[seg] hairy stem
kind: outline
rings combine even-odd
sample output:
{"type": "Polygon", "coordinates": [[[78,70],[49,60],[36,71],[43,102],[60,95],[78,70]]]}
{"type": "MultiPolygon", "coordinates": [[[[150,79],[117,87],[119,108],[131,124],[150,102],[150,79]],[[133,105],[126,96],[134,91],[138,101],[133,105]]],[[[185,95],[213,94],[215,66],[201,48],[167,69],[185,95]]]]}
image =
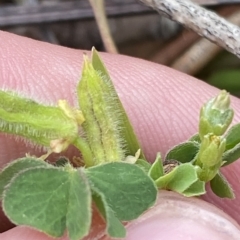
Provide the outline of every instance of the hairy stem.
{"type": "Polygon", "coordinates": [[[80,137],[77,137],[73,143],[73,145],[79,149],[83,157],[84,161],[86,165],[86,167],[89,167],[94,165],[92,154],[91,150],[86,140],[80,137]]]}

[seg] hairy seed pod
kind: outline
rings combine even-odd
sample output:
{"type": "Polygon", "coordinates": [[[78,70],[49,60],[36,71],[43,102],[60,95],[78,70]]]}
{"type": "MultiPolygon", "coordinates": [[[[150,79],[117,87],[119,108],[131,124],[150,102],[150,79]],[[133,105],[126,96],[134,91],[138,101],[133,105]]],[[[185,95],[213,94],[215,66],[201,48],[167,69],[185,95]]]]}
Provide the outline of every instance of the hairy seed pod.
{"type": "Polygon", "coordinates": [[[86,120],[82,126],[85,132],[86,138],[94,159],[94,164],[106,162],[120,161],[124,159],[123,141],[120,135],[119,122],[120,114],[116,107],[116,103],[117,99],[112,95],[110,93],[115,91],[109,82],[110,80],[105,78],[98,72],[94,68],[91,62],[86,57],[85,60],[82,74],[82,78],[78,86],[79,105],[86,120]]]}
{"type": "Polygon", "coordinates": [[[0,91],[0,131],[3,132],[21,136],[37,144],[48,147],[54,152],[59,153],[68,147],[68,145],[72,143],[78,134],[78,125],[82,123],[84,120],[80,111],[74,109],[69,106],[66,101],[62,100],[59,101],[59,106],[44,106],[34,101],[20,96],[12,92],[0,91]]]}

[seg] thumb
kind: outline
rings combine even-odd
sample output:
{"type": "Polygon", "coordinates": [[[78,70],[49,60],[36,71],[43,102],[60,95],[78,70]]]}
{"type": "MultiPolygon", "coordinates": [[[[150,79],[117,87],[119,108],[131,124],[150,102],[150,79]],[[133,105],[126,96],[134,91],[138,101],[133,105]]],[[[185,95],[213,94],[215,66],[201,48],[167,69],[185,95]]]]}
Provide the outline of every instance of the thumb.
{"type": "MultiPolygon", "coordinates": [[[[176,193],[165,191],[160,191],[156,205],[136,220],[127,225],[127,236],[124,240],[144,240],[148,239],[155,240],[188,240],[186,239],[203,240],[209,239],[214,240],[221,240],[232,239],[240,240],[240,228],[236,222],[222,211],[214,206],[204,201],[197,198],[186,198],[176,193]]],[[[100,240],[110,240],[110,238],[106,237],[100,240]]]]}

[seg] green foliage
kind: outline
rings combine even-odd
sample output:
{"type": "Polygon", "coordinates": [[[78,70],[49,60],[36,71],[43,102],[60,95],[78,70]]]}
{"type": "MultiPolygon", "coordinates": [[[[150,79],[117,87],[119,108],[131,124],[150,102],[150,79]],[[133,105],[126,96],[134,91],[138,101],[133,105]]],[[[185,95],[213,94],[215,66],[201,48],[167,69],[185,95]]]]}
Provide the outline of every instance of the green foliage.
{"type": "Polygon", "coordinates": [[[151,164],[145,160],[143,159],[137,159],[135,163],[135,164],[141,168],[143,171],[144,169],[144,172],[148,173],[149,169],[151,168],[151,164]]]}
{"type": "Polygon", "coordinates": [[[225,136],[226,140],[226,150],[232,149],[233,148],[238,144],[240,143],[240,122],[239,124],[233,125],[226,134],[225,136]]]}
{"type": "Polygon", "coordinates": [[[34,167],[46,166],[47,164],[46,162],[33,158],[29,158],[25,157],[27,158],[18,159],[14,161],[9,164],[1,171],[0,180],[0,201],[2,198],[2,196],[4,189],[15,175],[16,175],[22,171],[34,167]]]}
{"type": "Polygon", "coordinates": [[[91,184],[91,189],[99,195],[105,194],[104,195],[106,203],[112,208],[118,219],[124,221],[128,221],[132,220],[136,218],[144,211],[149,207],[155,202],[156,196],[157,191],[153,181],[151,180],[143,170],[136,165],[122,162],[118,162],[114,163],[110,163],[101,165],[86,169],[86,173],[91,184]]]}
{"type": "Polygon", "coordinates": [[[97,207],[102,214],[106,221],[106,231],[108,234],[109,235],[115,238],[124,238],[126,235],[126,231],[122,223],[118,220],[113,211],[107,204],[104,196],[100,192],[99,194],[101,195],[93,194],[93,199],[97,207]]]}
{"type": "MultiPolygon", "coordinates": [[[[91,193],[85,175],[81,169],[73,169],[70,165],[66,165],[64,168],[60,167],[56,168],[49,164],[42,166],[29,168],[20,172],[14,176],[3,193],[3,210],[12,222],[18,225],[27,225],[38,229],[52,236],[57,237],[62,236],[66,228],[68,229],[68,234],[71,240],[77,240],[85,236],[89,231],[91,220],[91,193]]],[[[38,160],[29,159],[29,161],[36,161],[38,160]]],[[[8,171],[7,167],[4,171],[8,171]]],[[[25,163],[26,159],[23,160],[25,163]]]]}
{"type": "Polygon", "coordinates": [[[233,111],[230,107],[230,99],[228,93],[222,91],[218,96],[208,101],[202,108],[200,114],[199,132],[193,136],[187,141],[176,146],[169,150],[165,157],[163,164],[157,159],[153,164],[149,171],[149,175],[154,179],[157,186],[162,189],[172,190],[180,193],[188,197],[201,195],[205,193],[205,183],[211,181],[211,186],[214,193],[221,197],[233,198],[234,195],[229,184],[219,173],[220,166],[221,167],[231,163],[240,157],[239,136],[235,134],[240,131],[239,125],[233,126],[225,136],[223,135],[226,131],[232,120],[233,115],[233,111]],[[217,183],[223,188],[216,188],[217,183]]]}
{"type": "Polygon", "coordinates": [[[148,172],[149,176],[155,181],[164,175],[164,171],[163,167],[162,160],[160,153],[158,153],[156,158],[154,162],[148,172]]]}
{"type": "Polygon", "coordinates": [[[215,175],[215,177],[210,181],[210,185],[213,192],[218,196],[222,198],[228,198],[233,199],[235,197],[232,189],[225,177],[219,172],[215,175]]]}
{"type": "Polygon", "coordinates": [[[234,162],[240,158],[240,144],[237,144],[237,145],[233,147],[234,148],[228,150],[224,152],[222,157],[223,165],[224,166],[226,166],[234,162]]]}
{"type": "Polygon", "coordinates": [[[177,192],[182,194],[183,195],[188,197],[193,196],[197,196],[201,195],[205,193],[205,184],[204,182],[199,180],[197,172],[198,168],[194,166],[190,163],[186,163],[175,167],[172,171],[165,175],[160,177],[156,180],[155,179],[156,184],[159,188],[176,191],[177,192]],[[187,189],[191,188],[191,190],[187,189]]]}
{"type": "Polygon", "coordinates": [[[200,145],[198,142],[192,141],[188,141],[190,142],[185,142],[178,145],[173,148],[168,152],[166,156],[166,160],[171,159],[177,160],[178,161],[182,163],[186,163],[192,161],[198,152],[199,150],[200,145]]]}
{"type": "Polygon", "coordinates": [[[230,107],[230,101],[229,94],[225,91],[221,91],[219,95],[205,103],[200,111],[199,132],[193,136],[187,141],[176,146],[169,150],[164,160],[177,160],[181,166],[176,166],[171,172],[159,177],[156,181],[156,183],[159,187],[176,191],[186,196],[200,195],[205,193],[205,189],[203,182],[210,182],[210,185],[214,193],[220,197],[234,198],[233,192],[229,184],[223,176],[219,172],[220,167],[225,166],[237,160],[240,156],[240,140],[239,136],[240,128],[240,124],[234,125],[225,135],[225,133],[231,122],[233,117],[233,111],[230,107]],[[195,182],[191,183],[195,178],[195,182]]]}
{"type": "Polygon", "coordinates": [[[55,167],[47,163],[40,159],[30,158],[24,158],[15,161],[4,169],[0,175],[1,185],[6,185],[2,192],[3,200],[3,208],[5,213],[14,224],[21,225],[25,225],[33,227],[55,237],[61,237],[67,228],[70,240],[80,239],[88,234],[91,221],[91,193],[96,204],[99,208],[106,220],[108,234],[113,237],[125,237],[125,230],[120,221],[125,221],[135,219],[148,208],[153,205],[156,199],[157,190],[154,183],[141,168],[135,165],[122,162],[117,162],[109,163],[85,169],[83,168],[73,168],[69,163],[62,166],[55,167]],[[27,168],[23,169],[24,164],[27,168]]]}

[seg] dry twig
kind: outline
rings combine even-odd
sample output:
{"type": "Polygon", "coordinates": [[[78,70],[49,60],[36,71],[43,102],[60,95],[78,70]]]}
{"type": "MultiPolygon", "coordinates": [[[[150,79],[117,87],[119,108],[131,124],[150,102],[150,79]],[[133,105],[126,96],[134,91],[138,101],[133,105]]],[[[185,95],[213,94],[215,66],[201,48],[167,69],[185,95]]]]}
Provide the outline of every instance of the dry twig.
{"type": "Polygon", "coordinates": [[[107,19],[105,10],[104,5],[104,0],[89,0],[90,3],[94,12],[95,17],[101,36],[102,40],[104,44],[106,51],[110,53],[116,53],[118,52],[111,34],[107,19]]]}
{"type": "Polygon", "coordinates": [[[203,8],[196,4],[190,1],[186,0],[139,0],[147,5],[155,9],[161,13],[165,16],[173,20],[178,22],[191,29],[200,35],[204,37],[222,47],[231,52],[240,58],[240,28],[235,25],[230,23],[216,14],[203,8]]]}
{"type": "MultiPolygon", "coordinates": [[[[197,73],[200,70],[211,60],[215,57],[217,53],[219,53],[222,49],[216,45],[210,42],[206,39],[201,39],[191,47],[189,48],[187,52],[186,52],[171,65],[171,67],[183,72],[193,75],[197,73]]],[[[238,9],[238,11],[234,13],[229,17],[226,19],[233,23],[239,26],[240,22],[240,12],[238,9]]]]}

